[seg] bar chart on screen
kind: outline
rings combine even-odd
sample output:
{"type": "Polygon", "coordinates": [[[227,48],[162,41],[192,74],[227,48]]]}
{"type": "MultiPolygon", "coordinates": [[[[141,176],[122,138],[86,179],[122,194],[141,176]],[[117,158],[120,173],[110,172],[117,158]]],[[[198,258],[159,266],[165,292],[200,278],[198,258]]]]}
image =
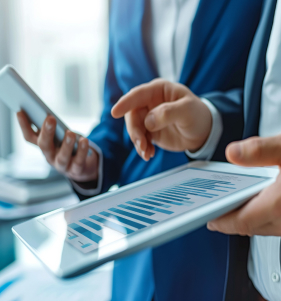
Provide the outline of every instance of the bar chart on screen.
{"type": "Polygon", "coordinates": [[[194,209],[209,202],[217,200],[223,197],[260,182],[266,179],[262,177],[239,175],[231,175],[222,173],[196,169],[191,168],[175,175],[153,182],[128,192],[101,202],[90,204],[81,209],[77,216],[84,216],[75,220],[72,218],[76,214],[71,214],[72,220],[68,223],[66,241],[84,253],[87,253],[100,247],[152,226],[165,220],[194,209]]]}

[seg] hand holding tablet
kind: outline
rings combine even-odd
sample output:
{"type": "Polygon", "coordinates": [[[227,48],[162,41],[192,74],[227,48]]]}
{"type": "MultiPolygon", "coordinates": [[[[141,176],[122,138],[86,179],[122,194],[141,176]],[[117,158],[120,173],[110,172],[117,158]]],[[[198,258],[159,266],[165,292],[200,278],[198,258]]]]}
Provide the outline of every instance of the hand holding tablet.
{"type": "MultiPolygon", "coordinates": [[[[272,236],[281,236],[281,193],[280,189],[281,179],[280,173],[275,183],[265,189],[242,207],[219,218],[209,223],[208,224],[208,228],[213,231],[218,231],[227,234],[235,234],[253,236],[253,235],[272,236]]],[[[281,167],[281,137],[279,134],[278,136],[265,138],[255,137],[247,139],[243,141],[232,143],[227,147],[226,154],[229,161],[236,164],[244,166],[277,166],[281,167]]]]}

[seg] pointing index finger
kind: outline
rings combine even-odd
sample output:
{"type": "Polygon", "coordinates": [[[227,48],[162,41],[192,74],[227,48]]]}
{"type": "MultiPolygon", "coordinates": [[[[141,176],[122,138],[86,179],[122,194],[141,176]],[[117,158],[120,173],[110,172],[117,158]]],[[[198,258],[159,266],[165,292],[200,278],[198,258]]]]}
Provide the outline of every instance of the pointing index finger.
{"type": "Polygon", "coordinates": [[[132,89],[132,90],[122,97],[119,100],[112,109],[111,113],[114,118],[120,118],[124,116],[128,112],[135,109],[142,108],[147,106],[150,108],[154,107],[160,103],[164,102],[163,88],[166,82],[166,81],[160,79],[156,79],[149,83],[141,85],[132,89]]]}

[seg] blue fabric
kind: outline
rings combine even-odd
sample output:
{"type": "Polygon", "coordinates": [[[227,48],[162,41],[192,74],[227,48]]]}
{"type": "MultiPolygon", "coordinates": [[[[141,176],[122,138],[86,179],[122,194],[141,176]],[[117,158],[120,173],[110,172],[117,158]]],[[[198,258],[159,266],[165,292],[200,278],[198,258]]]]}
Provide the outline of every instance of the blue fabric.
{"type": "MultiPolygon", "coordinates": [[[[155,157],[148,163],[139,158],[130,140],[123,120],[114,120],[110,114],[111,108],[121,96],[137,85],[147,82],[158,76],[148,55],[144,41],[145,15],[148,1],[140,0],[113,0],[111,8],[109,61],[105,85],[104,108],[100,123],[88,137],[102,148],[104,158],[103,193],[113,184],[124,185],[188,162],[184,153],[172,153],[157,148],[155,157]]],[[[151,301],[154,292],[156,301],[200,300],[222,300],[227,276],[228,236],[207,231],[204,227],[197,231],[157,248],[143,251],[116,262],[113,280],[113,300],[132,301],[151,301]]],[[[180,80],[181,83],[188,85],[193,92],[200,95],[216,90],[225,91],[236,88],[243,88],[246,64],[250,47],[260,16],[262,0],[201,0],[192,28],[191,36],[180,80]]],[[[226,104],[225,111],[231,113],[233,107],[226,104]]],[[[241,136],[239,127],[235,136],[241,136]]],[[[217,159],[225,160],[223,156],[217,159]]]]}

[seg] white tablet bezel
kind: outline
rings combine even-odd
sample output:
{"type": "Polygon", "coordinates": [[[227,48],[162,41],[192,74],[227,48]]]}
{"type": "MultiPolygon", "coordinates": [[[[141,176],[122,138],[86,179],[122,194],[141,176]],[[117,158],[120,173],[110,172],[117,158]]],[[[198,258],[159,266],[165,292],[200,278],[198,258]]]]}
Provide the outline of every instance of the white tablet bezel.
{"type": "Polygon", "coordinates": [[[109,192],[93,198],[76,205],[54,211],[13,227],[13,232],[37,257],[43,263],[57,276],[61,278],[66,278],[76,276],[88,271],[106,262],[120,258],[147,247],[154,247],[169,241],[185,234],[203,225],[210,220],[215,218],[239,206],[251,197],[269,185],[274,182],[280,170],[273,168],[245,168],[225,163],[199,161],[195,161],[160,174],[134,183],[123,187],[114,192],[109,192]],[[181,171],[191,167],[196,168],[235,174],[269,177],[269,179],[231,195],[217,200],[162,222],[156,224],[132,234],[124,238],[86,254],[82,253],[66,242],[64,238],[57,235],[37,220],[40,219],[77,208],[105,199],[114,194],[119,194],[144,184],[157,180],[161,178],[181,171]]]}

